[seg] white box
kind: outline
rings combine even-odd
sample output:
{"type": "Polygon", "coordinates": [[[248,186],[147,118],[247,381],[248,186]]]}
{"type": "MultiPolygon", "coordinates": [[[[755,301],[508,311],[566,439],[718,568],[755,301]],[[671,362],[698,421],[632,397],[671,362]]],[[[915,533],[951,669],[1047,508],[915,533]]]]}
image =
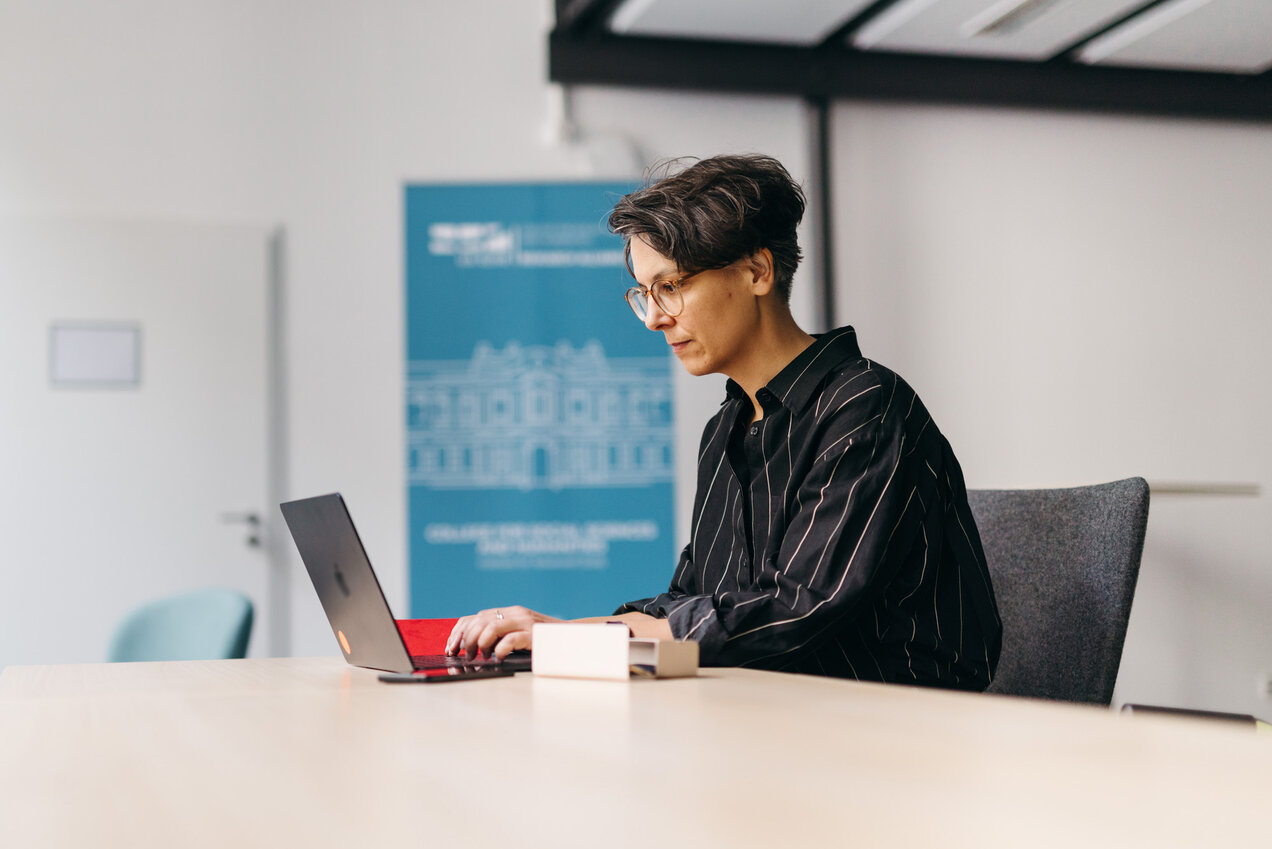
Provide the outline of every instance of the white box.
{"type": "Polygon", "coordinates": [[[698,668],[698,646],[697,642],[635,638],[630,638],[628,628],[622,624],[539,623],[533,630],[532,670],[535,675],[612,680],[627,680],[632,677],[679,677],[696,676],[698,668]]]}

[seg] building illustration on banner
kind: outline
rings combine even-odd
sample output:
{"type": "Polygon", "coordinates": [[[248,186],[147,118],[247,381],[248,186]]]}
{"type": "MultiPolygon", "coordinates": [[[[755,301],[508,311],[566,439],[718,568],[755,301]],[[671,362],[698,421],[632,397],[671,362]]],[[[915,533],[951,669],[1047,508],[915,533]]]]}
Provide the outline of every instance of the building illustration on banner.
{"type": "Polygon", "coordinates": [[[522,345],[514,340],[499,350],[487,342],[478,342],[470,359],[414,360],[409,363],[407,384],[408,484],[433,490],[504,489],[557,491],[574,488],[643,487],[673,481],[672,400],[667,357],[608,358],[600,342],[593,340],[578,348],[563,340],[555,345],[522,345]]]}

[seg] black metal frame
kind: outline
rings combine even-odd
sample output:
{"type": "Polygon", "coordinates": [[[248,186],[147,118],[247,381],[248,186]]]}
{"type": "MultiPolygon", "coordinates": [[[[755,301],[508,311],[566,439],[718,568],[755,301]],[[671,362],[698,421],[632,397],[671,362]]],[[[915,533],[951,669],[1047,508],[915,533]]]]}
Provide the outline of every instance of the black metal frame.
{"type": "Polygon", "coordinates": [[[608,31],[608,20],[622,0],[556,0],[557,25],[549,37],[549,79],[560,83],[793,96],[804,99],[813,110],[813,170],[817,196],[815,224],[821,249],[820,319],[827,329],[835,325],[834,257],[830,163],[832,152],[830,109],[834,99],[972,105],[1123,113],[1265,122],[1272,119],[1272,70],[1257,75],[1089,66],[1072,60],[1075,51],[1087,42],[1165,0],[1147,0],[1123,18],[1069,46],[1056,58],[1041,62],[894,53],[853,49],[848,37],[867,20],[897,0],[877,0],[814,47],[622,36],[608,31]]]}
{"type": "Polygon", "coordinates": [[[827,98],[809,101],[812,120],[811,170],[816,182],[813,207],[813,225],[816,231],[820,262],[817,313],[822,325],[818,330],[827,331],[835,327],[836,309],[836,295],[834,282],[836,278],[836,263],[834,247],[834,201],[831,162],[833,147],[831,105],[827,98]]]}
{"type": "MultiPolygon", "coordinates": [[[[1088,66],[1068,59],[1076,45],[1056,59],[1040,62],[892,53],[854,49],[844,38],[866,17],[889,3],[878,2],[815,48],[715,41],[618,36],[608,31],[605,24],[619,0],[557,0],[557,24],[549,39],[549,77],[553,82],[796,96],[815,102],[835,99],[966,104],[1165,115],[1261,121],[1272,120],[1272,71],[1256,75],[1088,66]]],[[[1152,0],[1138,11],[1162,1],[1152,0]]]]}

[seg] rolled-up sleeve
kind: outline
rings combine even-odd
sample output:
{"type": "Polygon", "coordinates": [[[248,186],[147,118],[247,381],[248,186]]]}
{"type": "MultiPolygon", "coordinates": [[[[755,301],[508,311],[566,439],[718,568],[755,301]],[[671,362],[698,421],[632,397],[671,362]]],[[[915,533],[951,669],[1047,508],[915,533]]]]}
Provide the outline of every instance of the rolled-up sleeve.
{"type": "MultiPolygon", "coordinates": [[[[681,553],[672,584],[668,591],[653,597],[631,601],[620,606],[614,613],[639,612],[659,618],[669,618],[672,611],[680,604],[693,596],[689,593],[677,587],[677,579],[692,567],[692,545],[686,545],[681,553]]],[[[678,639],[684,639],[683,635],[676,633],[673,625],[673,635],[678,639]]]]}

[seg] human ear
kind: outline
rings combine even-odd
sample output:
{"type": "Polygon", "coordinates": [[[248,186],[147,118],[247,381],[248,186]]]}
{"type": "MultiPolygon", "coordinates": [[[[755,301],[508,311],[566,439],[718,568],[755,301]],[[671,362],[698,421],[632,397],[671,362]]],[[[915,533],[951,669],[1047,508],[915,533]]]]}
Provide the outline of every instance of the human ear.
{"type": "Polygon", "coordinates": [[[753,294],[757,296],[765,295],[772,291],[774,284],[774,277],[773,258],[770,250],[762,247],[749,258],[747,267],[752,279],[750,285],[753,294]]]}

